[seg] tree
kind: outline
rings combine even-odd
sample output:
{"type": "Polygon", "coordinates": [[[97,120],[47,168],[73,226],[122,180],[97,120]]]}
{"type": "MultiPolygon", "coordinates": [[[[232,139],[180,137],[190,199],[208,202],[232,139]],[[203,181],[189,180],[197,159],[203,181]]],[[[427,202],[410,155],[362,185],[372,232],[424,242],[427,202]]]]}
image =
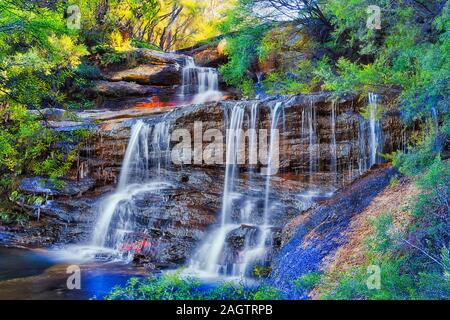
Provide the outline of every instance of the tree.
{"type": "Polygon", "coordinates": [[[64,175],[70,167],[74,152],[63,153],[54,147],[61,137],[49,127],[45,117],[39,112],[43,107],[64,106],[64,95],[62,87],[67,77],[71,75],[80,62],[80,58],[87,53],[83,45],[79,44],[77,33],[67,28],[63,9],[56,5],[46,6],[39,2],[19,1],[9,1],[1,0],[0,5],[0,175],[0,202],[4,201],[3,197],[9,197],[19,178],[25,174],[32,174],[48,176],[55,179],[64,175]],[[34,114],[28,111],[34,109],[34,114]]]}

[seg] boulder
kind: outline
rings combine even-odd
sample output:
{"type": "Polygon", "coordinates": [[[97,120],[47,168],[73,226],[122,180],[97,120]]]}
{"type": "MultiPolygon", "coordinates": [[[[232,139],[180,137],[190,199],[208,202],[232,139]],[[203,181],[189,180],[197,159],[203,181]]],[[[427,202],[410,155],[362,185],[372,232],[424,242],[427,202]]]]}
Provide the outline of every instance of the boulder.
{"type": "Polygon", "coordinates": [[[32,177],[28,178],[25,178],[22,180],[19,188],[22,192],[30,194],[37,194],[59,196],[75,196],[83,194],[94,186],[95,182],[93,179],[87,179],[76,181],[64,180],[63,184],[59,186],[54,183],[50,180],[45,178],[39,177],[32,177]]]}
{"type": "Polygon", "coordinates": [[[66,110],[61,109],[57,108],[44,108],[46,109],[34,110],[30,110],[29,112],[34,115],[43,120],[50,121],[64,121],[69,119],[66,110]]]}
{"type": "Polygon", "coordinates": [[[195,61],[197,65],[207,67],[212,67],[216,68],[225,63],[226,63],[227,59],[225,55],[219,52],[216,47],[211,47],[193,54],[193,56],[195,61]]]}
{"type": "Polygon", "coordinates": [[[226,63],[227,61],[227,56],[225,55],[224,48],[226,44],[226,40],[223,40],[218,43],[217,42],[189,48],[178,51],[179,52],[193,57],[195,62],[198,66],[217,68],[226,63]]]}
{"type": "Polygon", "coordinates": [[[168,64],[183,64],[186,58],[185,56],[173,53],[164,52],[143,48],[136,48],[129,52],[129,55],[136,59],[138,63],[143,64],[161,65],[168,64]]]}
{"type": "Polygon", "coordinates": [[[170,87],[159,87],[143,85],[131,82],[121,81],[114,82],[110,81],[93,81],[91,86],[88,91],[88,94],[92,96],[115,97],[143,96],[150,95],[166,95],[172,93],[174,93],[174,89],[170,87]]]}
{"type": "Polygon", "coordinates": [[[180,66],[175,64],[163,65],[150,65],[141,65],[137,67],[130,69],[114,72],[109,73],[107,76],[108,80],[113,81],[120,81],[135,82],[139,84],[146,85],[168,86],[172,85],[176,85],[180,84],[181,80],[181,73],[180,66]]]}

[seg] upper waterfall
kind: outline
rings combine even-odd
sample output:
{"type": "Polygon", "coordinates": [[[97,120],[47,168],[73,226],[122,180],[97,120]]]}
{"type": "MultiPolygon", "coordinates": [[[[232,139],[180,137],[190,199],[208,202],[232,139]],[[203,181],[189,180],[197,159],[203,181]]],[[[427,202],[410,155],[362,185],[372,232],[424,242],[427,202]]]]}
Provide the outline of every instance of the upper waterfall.
{"type": "Polygon", "coordinates": [[[222,99],[223,95],[219,90],[219,75],[217,70],[213,68],[201,67],[196,66],[193,57],[186,57],[182,71],[182,77],[181,96],[185,97],[188,96],[192,96],[191,102],[195,104],[200,104],[212,101],[218,101],[222,99]]]}

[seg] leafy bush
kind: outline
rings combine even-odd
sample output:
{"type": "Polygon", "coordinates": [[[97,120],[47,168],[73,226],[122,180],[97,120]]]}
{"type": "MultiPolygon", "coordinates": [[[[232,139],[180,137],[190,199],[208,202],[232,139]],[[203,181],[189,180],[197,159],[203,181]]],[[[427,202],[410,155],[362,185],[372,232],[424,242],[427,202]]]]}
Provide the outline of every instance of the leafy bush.
{"type": "Polygon", "coordinates": [[[257,62],[261,42],[265,33],[270,28],[262,24],[260,20],[249,14],[245,1],[238,1],[236,6],[226,11],[226,17],[219,23],[218,27],[221,32],[229,35],[224,39],[226,40],[225,53],[228,57],[228,62],[219,68],[219,70],[223,78],[228,85],[234,86],[244,91],[245,96],[253,93],[253,83],[248,74],[249,69],[251,65],[257,62]]]}
{"type": "Polygon", "coordinates": [[[100,79],[101,77],[101,72],[97,65],[85,61],[79,65],[75,70],[76,75],[77,75],[82,79],[93,79],[91,80],[100,79]]]}
{"type": "Polygon", "coordinates": [[[140,40],[136,39],[132,39],[131,42],[132,47],[139,48],[143,48],[150,49],[158,51],[163,51],[159,47],[153,44],[140,40]]]}
{"type": "Polygon", "coordinates": [[[313,72],[315,67],[312,61],[308,60],[304,60],[298,64],[298,69],[289,74],[278,72],[269,73],[263,83],[267,93],[272,94],[280,94],[284,95],[293,94],[305,94],[310,93],[315,90],[317,84],[314,78],[313,72]]]}
{"type": "Polygon", "coordinates": [[[316,272],[312,272],[303,275],[295,280],[294,279],[294,284],[297,289],[303,292],[307,292],[312,290],[320,281],[322,276],[320,273],[316,272]]]}
{"type": "Polygon", "coordinates": [[[243,30],[242,30],[237,34],[231,37],[227,38],[227,42],[225,52],[228,57],[228,62],[220,67],[220,73],[227,84],[240,88],[242,88],[243,83],[249,80],[247,72],[252,63],[256,61],[258,46],[259,42],[261,39],[265,29],[264,27],[255,27],[243,30]]]}
{"type": "Polygon", "coordinates": [[[117,51],[112,47],[108,45],[100,45],[93,47],[91,50],[93,55],[98,55],[99,57],[99,62],[101,66],[106,66],[114,64],[119,64],[123,62],[125,58],[125,54],[126,53],[117,51]]]}
{"type": "Polygon", "coordinates": [[[272,268],[269,266],[267,266],[255,265],[253,269],[253,276],[260,278],[267,278],[270,274],[272,272],[272,268]]]}
{"type": "Polygon", "coordinates": [[[193,278],[182,278],[178,272],[170,274],[169,273],[159,276],[154,276],[141,280],[134,278],[130,279],[125,287],[116,286],[105,299],[111,300],[260,300],[277,299],[281,297],[280,293],[275,289],[271,287],[263,285],[256,287],[249,287],[243,282],[237,284],[229,282],[225,282],[213,288],[203,285],[197,280],[193,278]]]}

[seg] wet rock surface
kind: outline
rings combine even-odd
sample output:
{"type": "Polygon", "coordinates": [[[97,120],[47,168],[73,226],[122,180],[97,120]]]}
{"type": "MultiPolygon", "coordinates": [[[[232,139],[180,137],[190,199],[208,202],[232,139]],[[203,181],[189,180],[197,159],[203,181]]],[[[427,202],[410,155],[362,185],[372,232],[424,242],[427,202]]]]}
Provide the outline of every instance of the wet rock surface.
{"type": "Polygon", "coordinates": [[[56,196],[80,196],[89,190],[93,187],[95,183],[93,179],[86,179],[78,181],[65,180],[61,180],[56,182],[45,178],[40,177],[24,178],[20,185],[19,190],[26,193],[56,196]]]}
{"type": "MultiPolygon", "coordinates": [[[[273,227],[274,256],[281,243],[281,228],[300,212],[309,209],[316,202],[331,195],[335,188],[345,186],[359,175],[360,126],[365,121],[359,113],[368,103],[351,96],[343,96],[334,106],[330,94],[270,98],[263,101],[233,101],[169,108],[88,111],[77,113],[78,122],[60,126],[58,130],[69,131],[82,125],[93,126],[93,134],[79,151],[76,166],[71,170],[66,187],[60,190],[50,188],[48,184],[42,184],[39,178],[24,180],[23,191],[30,194],[50,194],[46,205],[26,209],[39,212],[42,222],[47,221],[37,233],[30,231],[26,242],[44,244],[89,242],[98,213],[98,204],[115,189],[129,139],[132,126],[139,118],[151,126],[166,121],[170,126],[170,132],[179,129],[187,130],[193,138],[196,130],[202,135],[209,129],[219,129],[225,138],[225,130],[228,125],[227,114],[237,103],[245,107],[244,130],[249,128],[249,114],[253,105],[257,103],[259,108],[257,123],[258,128],[270,128],[270,111],[280,101],[284,106],[278,128],[280,132],[280,172],[271,179],[272,190],[269,196],[272,203],[270,223],[273,227]],[[332,172],[332,107],[335,106],[336,172],[332,172]],[[314,139],[312,144],[308,123],[308,114],[314,118],[314,139]],[[200,130],[193,124],[202,121],[200,130]]],[[[207,233],[219,223],[219,219],[225,167],[221,164],[210,164],[206,162],[181,166],[172,164],[162,172],[164,179],[173,183],[174,187],[157,194],[139,194],[133,199],[137,210],[133,219],[139,227],[129,241],[137,241],[143,237],[151,242],[151,246],[137,255],[136,260],[159,267],[172,267],[186,262],[207,233]]],[[[259,177],[259,182],[253,184],[253,190],[248,189],[250,176],[253,171],[259,174],[261,164],[255,167],[244,164],[239,167],[240,178],[236,184],[237,192],[246,195],[236,202],[231,217],[240,217],[246,199],[255,199],[253,213],[255,222],[261,222],[264,203],[261,199],[266,179],[259,177]]],[[[383,131],[383,147],[379,152],[388,153],[401,147],[401,126],[396,110],[385,112],[380,120],[383,131]]],[[[250,232],[253,227],[242,225],[228,239],[228,245],[235,249],[226,251],[235,256],[242,249],[245,233],[250,232]]],[[[248,162],[248,145],[241,150],[248,162]]],[[[195,152],[204,152],[208,142],[195,152]]],[[[7,239],[11,233],[5,230],[3,238],[7,239]]],[[[326,245],[333,247],[332,241],[328,241],[326,245]]],[[[367,192],[372,193],[372,188],[368,187],[367,192]]]]}
{"type": "MultiPolygon", "coordinates": [[[[115,121],[99,125],[96,134],[88,148],[81,151],[81,159],[89,167],[94,179],[108,183],[115,183],[125,151],[131,126],[136,120],[131,119],[124,122],[125,117],[147,117],[143,120],[151,124],[165,121],[170,123],[170,132],[180,129],[189,131],[193,139],[195,134],[202,136],[210,129],[218,129],[222,134],[222,141],[225,141],[227,121],[226,114],[237,103],[244,104],[248,114],[253,103],[258,103],[259,113],[257,123],[259,128],[266,129],[270,127],[269,111],[277,102],[284,101],[285,105],[278,127],[280,138],[280,172],[293,179],[321,184],[332,182],[333,149],[332,138],[332,107],[331,96],[327,94],[318,94],[314,95],[304,95],[287,98],[270,99],[263,101],[228,102],[212,103],[200,106],[189,106],[174,108],[168,113],[160,115],[164,110],[160,109],[107,112],[96,115],[94,119],[105,121],[109,119],[115,121]],[[313,135],[310,134],[308,113],[315,121],[313,135]],[[195,127],[196,122],[201,122],[200,126],[195,127]]],[[[361,156],[360,142],[367,143],[368,122],[359,114],[367,106],[367,101],[358,101],[357,97],[347,96],[341,98],[335,106],[336,111],[335,128],[336,172],[337,180],[343,183],[350,181],[357,177],[362,170],[360,161],[368,155],[361,156]],[[360,133],[362,124],[364,132],[360,133]]],[[[388,102],[381,101],[384,110],[388,110],[380,119],[383,135],[380,142],[379,153],[389,153],[402,147],[402,133],[403,127],[395,110],[389,111],[384,104],[388,102]]],[[[212,162],[205,150],[210,143],[204,141],[202,149],[193,150],[204,155],[202,163],[191,163],[193,167],[210,168],[224,167],[222,164],[207,164],[212,162]]],[[[246,163],[248,163],[248,142],[242,152],[245,156],[246,163]]],[[[249,128],[247,115],[244,119],[244,131],[249,128]]],[[[249,165],[243,164],[242,169],[247,170],[249,165]]],[[[225,160],[225,149],[221,159],[225,160]]]]}
{"type": "Polygon", "coordinates": [[[146,85],[167,86],[180,84],[181,78],[181,67],[178,65],[140,65],[140,66],[130,69],[114,72],[109,72],[106,76],[109,81],[120,81],[135,82],[139,84],[146,85]]]}
{"type": "Polygon", "coordinates": [[[227,62],[227,57],[224,53],[225,40],[216,39],[209,44],[199,45],[184,49],[177,52],[179,53],[188,55],[193,57],[195,62],[198,66],[217,68],[227,62]]]}
{"type": "Polygon", "coordinates": [[[160,87],[145,85],[141,85],[137,83],[124,81],[117,81],[115,82],[100,80],[98,81],[93,81],[91,86],[88,90],[88,95],[95,97],[123,97],[142,96],[149,95],[168,96],[175,93],[175,89],[171,87],[160,87]]]}

